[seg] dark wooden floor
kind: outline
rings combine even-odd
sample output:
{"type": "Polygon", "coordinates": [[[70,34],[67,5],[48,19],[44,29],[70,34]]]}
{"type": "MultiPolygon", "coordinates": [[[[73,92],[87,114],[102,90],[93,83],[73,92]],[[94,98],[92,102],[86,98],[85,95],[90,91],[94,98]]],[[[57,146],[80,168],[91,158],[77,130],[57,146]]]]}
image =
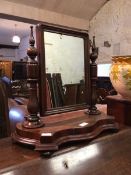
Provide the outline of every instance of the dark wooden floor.
{"type": "Polygon", "coordinates": [[[99,138],[88,144],[84,142],[83,146],[80,144],[68,147],[57,152],[50,158],[40,157],[39,154],[31,149],[27,148],[14,144],[12,144],[10,138],[2,139],[0,141],[0,174],[4,174],[7,175],[7,173],[11,175],[47,175],[131,175],[131,129],[130,129],[125,129],[117,133],[99,138]]]}

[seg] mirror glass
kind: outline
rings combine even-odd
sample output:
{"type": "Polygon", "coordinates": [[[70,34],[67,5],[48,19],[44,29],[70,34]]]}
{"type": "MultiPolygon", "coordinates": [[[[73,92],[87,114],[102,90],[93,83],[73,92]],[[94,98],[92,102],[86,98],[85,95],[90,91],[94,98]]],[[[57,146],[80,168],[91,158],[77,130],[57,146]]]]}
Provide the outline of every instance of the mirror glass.
{"type": "Polygon", "coordinates": [[[46,89],[46,91],[47,109],[55,108],[65,106],[80,104],[85,103],[85,85],[84,56],[84,39],[81,37],[72,36],[63,34],[46,31],[43,33],[44,37],[45,57],[46,89]]]}
{"type": "Polygon", "coordinates": [[[38,24],[36,28],[36,43],[38,52],[39,74],[39,94],[40,114],[44,116],[54,114],[66,112],[76,110],[87,108],[89,104],[90,96],[90,68],[89,45],[89,37],[87,31],[82,31],[78,29],[70,28],[69,27],[46,24],[38,24]]]}

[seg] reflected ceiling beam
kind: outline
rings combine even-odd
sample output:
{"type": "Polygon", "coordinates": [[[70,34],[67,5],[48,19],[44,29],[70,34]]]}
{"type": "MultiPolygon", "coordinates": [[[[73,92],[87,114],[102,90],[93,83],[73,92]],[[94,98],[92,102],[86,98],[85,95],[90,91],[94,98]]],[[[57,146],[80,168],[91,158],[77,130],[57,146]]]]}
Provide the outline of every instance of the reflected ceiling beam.
{"type": "Polygon", "coordinates": [[[18,49],[20,47],[15,45],[10,45],[0,44],[0,49],[4,48],[13,49],[18,49]]]}

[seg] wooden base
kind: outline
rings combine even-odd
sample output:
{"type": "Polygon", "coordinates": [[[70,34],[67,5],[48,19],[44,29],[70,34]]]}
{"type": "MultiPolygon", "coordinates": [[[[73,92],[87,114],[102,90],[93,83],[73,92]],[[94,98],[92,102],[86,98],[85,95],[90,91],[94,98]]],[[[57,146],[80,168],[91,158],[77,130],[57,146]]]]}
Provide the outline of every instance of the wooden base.
{"type": "Polygon", "coordinates": [[[131,126],[131,99],[126,99],[119,95],[116,95],[112,96],[108,96],[107,99],[107,113],[108,115],[112,115],[116,118],[115,119],[118,123],[126,125],[131,126]]]}
{"type": "Polygon", "coordinates": [[[12,135],[14,141],[30,145],[34,145],[35,146],[35,150],[42,151],[51,151],[58,150],[60,145],[64,143],[72,141],[89,140],[94,138],[99,135],[102,131],[107,130],[118,130],[118,126],[115,122],[114,117],[110,116],[108,116],[103,113],[99,115],[87,115],[84,110],[80,110],[82,111],[77,111],[66,113],[54,115],[46,117],[43,117],[42,120],[45,125],[41,128],[29,129],[23,127],[22,123],[18,123],[16,127],[16,132],[12,135]]]}

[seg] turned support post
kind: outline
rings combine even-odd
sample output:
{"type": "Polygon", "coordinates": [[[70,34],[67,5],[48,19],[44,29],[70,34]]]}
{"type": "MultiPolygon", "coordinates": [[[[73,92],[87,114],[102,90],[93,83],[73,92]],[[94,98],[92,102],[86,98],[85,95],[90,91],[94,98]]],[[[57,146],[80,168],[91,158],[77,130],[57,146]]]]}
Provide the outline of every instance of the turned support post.
{"type": "Polygon", "coordinates": [[[43,126],[43,124],[41,120],[40,121],[39,110],[39,105],[37,95],[38,84],[39,70],[38,62],[35,59],[37,55],[37,50],[34,46],[35,42],[33,34],[33,26],[30,27],[31,29],[29,41],[30,46],[27,50],[27,54],[29,57],[27,64],[27,81],[29,88],[29,100],[27,106],[27,107],[29,114],[26,118],[26,119],[23,124],[24,127],[27,128],[37,128],[43,126]]]}
{"type": "Polygon", "coordinates": [[[101,113],[97,108],[96,106],[97,98],[96,90],[97,86],[97,67],[96,60],[98,57],[98,47],[96,47],[95,42],[95,36],[93,36],[93,43],[91,43],[92,54],[91,52],[90,57],[90,61],[91,59],[90,68],[90,77],[91,85],[90,89],[91,87],[90,101],[89,108],[87,112],[90,115],[97,115],[101,113]]]}

